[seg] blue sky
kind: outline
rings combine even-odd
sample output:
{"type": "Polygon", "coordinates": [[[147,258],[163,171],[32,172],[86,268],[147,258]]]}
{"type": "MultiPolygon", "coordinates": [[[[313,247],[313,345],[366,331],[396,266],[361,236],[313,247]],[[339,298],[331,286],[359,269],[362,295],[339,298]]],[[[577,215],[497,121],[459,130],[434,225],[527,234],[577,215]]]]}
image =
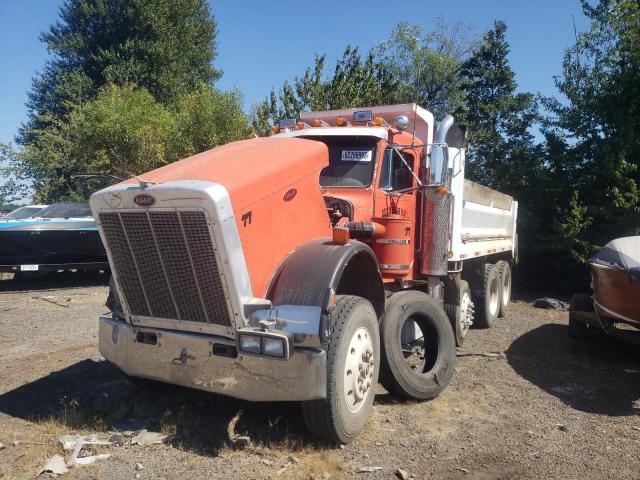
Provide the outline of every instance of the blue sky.
{"type": "MultiPolygon", "coordinates": [[[[511,47],[510,58],[520,89],[551,95],[556,93],[552,77],[560,73],[563,50],[574,42],[572,19],[574,14],[578,31],[585,30],[589,24],[581,12],[579,0],[459,0],[455,2],[426,0],[386,1],[327,0],[316,2],[245,0],[211,1],[218,24],[218,55],[216,66],[224,71],[224,75],[217,85],[221,89],[238,88],[245,94],[245,108],[262,99],[272,87],[301,74],[313,61],[314,53],[326,53],[331,62],[339,57],[347,43],[368,49],[386,38],[397,23],[402,21],[431,27],[436,16],[469,23],[478,34],[490,27],[495,19],[503,19],[509,27],[508,37],[511,47]]],[[[32,77],[45,63],[48,51],[38,40],[38,35],[56,21],[61,0],[0,0],[0,142],[10,142],[27,115],[25,104],[32,77]]]]}

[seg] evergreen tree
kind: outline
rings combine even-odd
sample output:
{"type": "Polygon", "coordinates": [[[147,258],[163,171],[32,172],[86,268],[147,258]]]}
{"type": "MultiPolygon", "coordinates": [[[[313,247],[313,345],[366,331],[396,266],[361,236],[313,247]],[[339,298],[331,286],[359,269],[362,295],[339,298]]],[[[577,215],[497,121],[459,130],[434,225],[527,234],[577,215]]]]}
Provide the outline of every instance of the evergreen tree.
{"type": "Polygon", "coordinates": [[[33,129],[46,127],[61,119],[75,106],[94,99],[102,87],[108,84],[134,84],[146,89],[160,102],[169,103],[179,95],[193,90],[201,83],[212,84],[221,74],[211,65],[216,55],[215,45],[216,25],[205,0],[66,0],[60,10],[60,20],[40,37],[53,57],[47,63],[43,72],[34,78],[28,102],[29,120],[23,127],[19,139],[23,145],[32,140],[33,129]]]}
{"type": "Polygon", "coordinates": [[[316,56],[313,68],[308,68],[302,77],[296,77],[291,84],[287,80],[278,91],[273,90],[267,98],[254,107],[254,129],[263,135],[269,131],[269,124],[283,118],[296,118],[301,111],[311,111],[401,103],[417,103],[432,110],[437,119],[459,107],[463,99],[458,74],[462,59],[466,57],[475,41],[469,32],[469,28],[459,23],[445,24],[439,18],[433,31],[426,34],[422,27],[401,23],[394,29],[389,38],[363,56],[357,48],[348,45],[330,75],[327,71],[325,55],[316,56]]]}
{"type": "Polygon", "coordinates": [[[74,173],[107,173],[122,176],[135,175],[186,156],[247,135],[247,120],[242,111],[242,97],[236,92],[221,93],[213,88],[213,83],[221,74],[214,68],[216,25],[205,0],[67,0],[60,10],[60,20],[41,36],[52,55],[43,72],[34,79],[28,102],[29,117],[18,135],[19,150],[5,149],[17,186],[29,181],[34,187],[36,200],[82,199],[90,192],[71,181],[74,173]]]}

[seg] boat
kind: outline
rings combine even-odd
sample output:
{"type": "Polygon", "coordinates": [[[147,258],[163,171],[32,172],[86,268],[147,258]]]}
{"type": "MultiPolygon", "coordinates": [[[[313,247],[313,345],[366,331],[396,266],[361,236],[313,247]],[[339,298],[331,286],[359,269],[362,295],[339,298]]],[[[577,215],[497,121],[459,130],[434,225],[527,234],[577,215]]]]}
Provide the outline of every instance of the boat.
{"type": "Polygon", "coordinates": [[[13,218],[0,222],[0,272],[21,272],[34,274],[60,270],[108,270],[107,256],[90,209],[87,203],[57,203],[46,207],[36,213],[37,217],[13,218]]]}
{"type": "Polygon", "coordinates": [[[593,304],[597,311],[604,316],[640,328],[640,235],[615,239],[610,242],[599,252],[589,260],[592,274],[593,304]]]}
{"type": "Polygon", "coordinates": [[[640,345],[640,235],[615,239],[606,244],[604,248],[590,258],[592,295],[580,294],[574,295],[570,305],[568,332],[572,338],[584,338],[592,328],[602,330],[609,334],[640,345]]]}
{"type": "Polygon", "coordinates": [[[1,217],[0,216],[0,221],[9,221],[19,219],[23,219],[28,218],[37,217],[39,212],[50,205],[39,204],[41,205],[28,205],[20,207],[12,211],[1,217]]]}

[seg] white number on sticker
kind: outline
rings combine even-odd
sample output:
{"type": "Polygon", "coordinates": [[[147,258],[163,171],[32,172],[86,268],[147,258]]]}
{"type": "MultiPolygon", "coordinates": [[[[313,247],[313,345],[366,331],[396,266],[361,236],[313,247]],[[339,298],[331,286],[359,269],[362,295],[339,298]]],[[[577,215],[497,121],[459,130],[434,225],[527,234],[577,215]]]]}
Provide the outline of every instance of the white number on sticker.
{"type": "Polygon", "coordinates": [[[39,265],[21,265],[20,268],[21,271],[38,271],[39,267],[39,265]]]}
{"type": "Polygon", "coordinates": [[[368,150],[343,150],[341,158],[342,161],[361,162],[371,162],[372,156],[372,151],[368,150]]]}

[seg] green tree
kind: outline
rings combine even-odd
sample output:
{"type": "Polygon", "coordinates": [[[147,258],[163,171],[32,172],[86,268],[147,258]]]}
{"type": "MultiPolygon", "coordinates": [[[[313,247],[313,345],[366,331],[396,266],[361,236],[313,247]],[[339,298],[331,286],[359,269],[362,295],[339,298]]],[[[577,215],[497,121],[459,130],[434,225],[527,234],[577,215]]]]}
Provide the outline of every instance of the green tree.
{"type": "Polygon", "coordinates": [[[270,123],[283,118],[296,118],[301,111],[307,110],[311,111],[415,102],[432,110],[437,118],[458,108],[463,100],[458,73],[462,60],[466,57],[475,41],[468,27],[460,23],[446,24],[439,18],[432,32],[426,33],[422,27],[400,23],[391,34],[389,38],[363,56],[358,48],[348,45],[332,71],[328,71],[325,54],[316,56],[314,66],[307,69],[301,77],[295,77],[292,83],[286,81],[277,91],[273,90],[265,100],[254,107],[254,130],[261,134],[268,133],[270,123]]]}
{"type": "Polygon", "coordinates": [[[441,18],[437,18],[433,30],[427,32],[422,26],[399,23],[388,38],[375,49],[377,59],[383,66],[395,83],[389,99],[391,103],[416,103],[430,110],[436,119],[441,119],[447,114],[458,111],[464,103],[464,93],[461,88],[462,78],[460,71],[462,63],[468,56],[477,42],[470,27],[460,22],[446,22],[441,18]]]}
{"type": "Polygon", "coordinates": [[[637,139],[640,128],[640,3],[634,0],[601,0],[595,4],[582,1],[584,11],[591,21],[590,29],[578,36],[577,43],[565,52],[562,73],[556,80],[556,85],[565,99],[545,98],[544,103],[551,115],[545,125],[548,149],[546,157],[552,184],[548,189],[557,206],[558,213],[553,219],[546,238],[549,250],[561,251],[564,261],[558,262],[557,267],[567,279],[587,279],[586,260],[599,248],[613,238],[640,233],[640,196],[638,189],[640,158],[640,144],[637,139]]]}
{"type": "Polygon", "coordinates": [[[90,191],[86,188],[81,188],[72,180],[75,173],[104,173],[126,176],[137,174],[231,140],[247,136],[247,121],[241,109],[242,99],[238,92],[219,92],[211,86],[221,73],[214,68],[216,25],[205,0],[66,0],[60,11],[60,20],[41,36],[52,55],[43,72],[34,79],[29,99],[29,116],[17,139],[21,148],[11,154],[11,166],[23,178],[31,178],[37,200],[83,199],[90,191]]]}
{"type": "Polygon", "coordinates": [[[146,89],[161,103],[170,103],[179,95],[194,90],[201,82],[212,84],[221,74],[211,65],[216,55],[215,45],[216,25],[205,0],[67,0],[61,8],[59,21],[40,37],[52,56],[42,73],[34,79],[28,102],[29,120],[21,131],[20,140],[22,144],[30,142],[33,128],[42,128],[63,117],[76,105],[92,100],[103,86],[110,84],[135,84],[146,89]]]}
{"type": "Polygon", "coordinates": [[[459,108],[459,120],[469,127],[471,148],[469,154],[468,171],[471,178],[493,188],[509,190],[513,194],[519,194],[530,183],[526,176],[538,172],[540,160],[533,158],[533,136],[530,131],[537,118],[537,108],[534,95],[530,93],[516,93],[517,87],[514,73],[508,62],[509,47],[506,37],[507,26],[504,22],[496,21],[492,29],[486,32],[474,52],[461,66],[459,73],[461,80],[461,90],[464,95],[464,105],[459,108]]]}
{"type": "Polygon", "coordinates": [[[306,110],[314,111],[372,105],[388,103],[390,93],[394,87],[391,77],[382,64],[376,60],[372,51],[363,58],[358,48],[348,45],[341,58],[337,61],[332,75],[327,78],[326,71],[326,55],[316,56],[313,68],[308,68],[302,77],[296,77],[291,84],[286,80],[278,92],[272,90],[269,96],[254,107],[254,130],[262,135],[269,132],[270,124],[284,118],[297,118],[300,112],[306,110]]]}
{"type": "Polygon", "coordinates": [[[72,110],[56,129],[50,128],[40,129],[33,142],[13,155],[13,166],[23,172],[22,176],[36,179],[36,198],[43,201],[85,199],[90,192],[105,185],[97,179],[81,185],[72,178],[76,173],[99,173],[125,177],[137,175],[187,156],[248,136],[248,122],[242,110],[242,97],[236,92],[220,92],[202,83],[195,91],[179,96],[174,105],[166,106],[157,101],[147,90],[130,85],[109,85],[103,88],[95,99],[72,110]]]}
{"type": "Polygon", "coordinates": [[[250,137],[250,131],[248,120],[242,109],[242,94],[238,91],[221,92],[205,84],[201,84],[196,90],[181,96],[174,107],[177,129],[175,137],[176,148],[173,158],[181,158],[192,155],[235,140],[250,137]]]}

